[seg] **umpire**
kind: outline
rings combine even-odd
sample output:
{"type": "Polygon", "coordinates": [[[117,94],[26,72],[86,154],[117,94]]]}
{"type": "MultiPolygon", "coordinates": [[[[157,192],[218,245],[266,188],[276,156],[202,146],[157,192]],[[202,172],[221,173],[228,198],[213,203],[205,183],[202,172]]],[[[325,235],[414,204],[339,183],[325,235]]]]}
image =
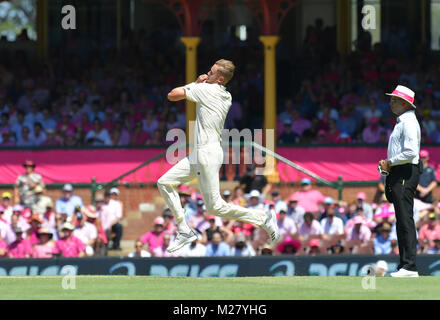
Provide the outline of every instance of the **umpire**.
{"type": "Polygon", "coordinates": [[[414,196],[417,188],[422,167],[419,158],[421,134],[420,126],[416,117],[415,112],[414,98],[415,94],[413,91],[406,87],[398,85],[392,93],[387,95],[391,96],[390,102],[391,110],[397,117],[397,122],[390,136],[388,146],[387,155],[387,159],[379,161],[379,165],[381,169],[389,173],[385,181],[385,194],[389,202],[393,203],[395,209],[396,219],[396,227],[400,258],[400,262],[397,268],[397,272],[391,273],[391,277],[418,277],[418,273],[416,265],[417,235],[413,215],[414,196]]]}

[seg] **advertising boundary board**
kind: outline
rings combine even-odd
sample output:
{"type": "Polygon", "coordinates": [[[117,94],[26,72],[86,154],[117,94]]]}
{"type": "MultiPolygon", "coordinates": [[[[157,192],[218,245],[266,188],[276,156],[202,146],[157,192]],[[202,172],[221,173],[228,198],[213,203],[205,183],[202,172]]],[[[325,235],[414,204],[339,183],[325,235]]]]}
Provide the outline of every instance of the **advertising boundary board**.
{"type": "MultiPolygon", "coordinates": [[[[318,256],[285,256],[233,257],[185,258],[127,258],[123,257],[87,258],[22,259],[1,259],[0,264],[0,276],[34,276],[79,275],[109,275],[172,276],[205,277],[234,277],[257,276],[363,276],[367,274],[367,268],[379,260],[385,260],[388,264],[388,272],[395,271],[400,257],[393,255],[360,255],[318,256]]],[[[417,263],[420,275],[429,275],[440,276],[440,255],[425,255],[417,255],[417,263]]]]}

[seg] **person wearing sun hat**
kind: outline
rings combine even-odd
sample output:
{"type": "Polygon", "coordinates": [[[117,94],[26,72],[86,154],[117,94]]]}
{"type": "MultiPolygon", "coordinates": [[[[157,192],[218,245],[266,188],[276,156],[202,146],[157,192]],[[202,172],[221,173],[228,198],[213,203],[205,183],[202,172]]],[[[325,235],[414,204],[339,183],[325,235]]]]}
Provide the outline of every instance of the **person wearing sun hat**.
{"type": "Polygon", "coordinates": [[[74,236],[81,240],[86,247],[85,251],[87,256],[94,256],[94,250],[97,238],[98,238],[98,231],[96,226],[92,223],[88,221],[88,217],[89,218],[93,219],[97,217],[96,210],[92,205],[82,208],[81,212],[77,214],[77,220],[78,224],[73,233],[74,236]]]}
{"type": "Polygon", "coordinates": [[[46,212],[47,205],[52,203],[52,199],[44,194],[44,190],[41,186],[37,186],[34,188],[34,192],[36,196],[36,201],[33,205],[32,208],[32,212],[37,214],[42,215],[46,212]]]}
{"type": "Polygon", "coordinates": [[[73,235],[73,231],[75,230],[75,226],[68,222],[67,222],[62,225],[62,237],[56,241],[54,249],[52,254],[59,255],[66,257],[84,257],[86,248],[82,241],[73,235]]]}
{"type": "Polygon", "coordinates": [[[52,253],[55,243],[52,239],[53,237],[53,233],[48,229],[44,228],[40,228],[37,233],[38,238],[39,242],[33,246],[33,250],[32,257],[35,258],[50,258],[53,256],[52,253]]]}
{"type": "Polygon", "coordinates": [[[22,164],[26,171],[26,173],[19,175],[16,181],[14,188],[14,202],[19,203],[23,205],[28,208],[31,208],[36,201],[36,196],[34,193],[34,188],[39,185],[43,188],[45,187],[44,183],[40,174],[34,172],[36,165],[34,161],[30,160],[27,160],[22,164]]]}
{"type": "Polygon", "coordinates": [[[3,212],[2,218],[6,220],[9,224],[10,222],[10,220],[13,213],[12,198],[12,194],[9,192],[3,192],[2,195],[2,205],[4,209],[4,214],[3,212]]]}
{"type": "Polygon", "coordinates": [[[420,174],[423,168],[419,158],[421,138],[421,129],[415,113],[416,107],[414,103],[415,97],[414,91],[402,85],[398,85],[392,93],[386,93],[390,97],[390,103],[391,111],[397,116],[397,121],[389,138],[387,155],[387,159],[378,161],[378,169],[381,174],[386,176],[385,183],[385,194],[389,202],[394,204],[397,223],[397,231],[400,259],[397,272],[391,273],[391,277],[418,277],[418,273],[416,264],[417,242],[416,228],[413,217],[414,197],[419,181],[420,174]]]}
{"type": "Polygon", "coordinates": [[[429,165],[429,152],[426,150],[420,150],[420,158],[423,165],[423,171],[420,176],[419,183],[417,187],[416,195],[415,197],[426,203],[433,203],[435,199],[433,197],[432,192],[438,185],[436,177],[436,172],[434,168],[429,165]]]}

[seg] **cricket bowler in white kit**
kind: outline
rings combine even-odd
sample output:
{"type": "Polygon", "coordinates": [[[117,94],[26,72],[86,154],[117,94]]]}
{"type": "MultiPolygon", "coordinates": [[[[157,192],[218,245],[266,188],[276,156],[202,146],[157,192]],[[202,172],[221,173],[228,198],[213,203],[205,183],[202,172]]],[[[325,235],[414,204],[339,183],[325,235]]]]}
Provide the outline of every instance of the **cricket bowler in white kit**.
{"type": "Polygon", "coordinates": [[[200,75],[196,81],[185,86],[173,89],[168,95],[169,101],[177,101],[185,99],[196,103],[196,118],[194,144],[194,151],[185,158],[181,160],[158,180],[158,188],[165,201],[174,215],[178,228],[178,234],[167,250],[173,252],[197,239],[196,233],[188,226],[177,189],[179,185],[190,181],[197,177],[200,190],[208,213],[221,217],[247,222],[262,228],[268,233],[273,243],[277,243],[280,237],[275,213],[250,209],[226,203],[220,195],[219,171],[223,161],[223,150],[221,144],[221,137],[224,123],[232,102],[231,94],[226,90],[225,86],[232,77],[235,69],[234,64],[230,61],[222,59],[214,64],[208,74],[200,75]]]}

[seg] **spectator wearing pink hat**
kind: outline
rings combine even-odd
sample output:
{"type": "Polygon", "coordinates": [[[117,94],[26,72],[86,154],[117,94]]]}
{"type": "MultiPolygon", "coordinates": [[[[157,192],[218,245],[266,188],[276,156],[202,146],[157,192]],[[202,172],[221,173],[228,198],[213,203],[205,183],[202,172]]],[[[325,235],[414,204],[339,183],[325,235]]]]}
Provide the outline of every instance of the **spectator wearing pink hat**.
{"type": "Polygon", "coordinates": [[[140,241],[145,244],[148,244],[148,248],[153,252],[156,248],[161,247],[163,244],[163,240],[165,232],[164,227],[164,220],[162,217],[159,217],[155,218],[154,223],[153,230],[146,233],[142,236],[141,235],[140,241]]]}
{"type": "Polygon", "coordinates": [[[312,184],[310,179],[305,178],[301,180],[301,189],[293,194],[298,197],[298,204],[305,209],[306,212],[310,212],[317,213],[319,210],[319,204],[324,202],[325,197],[320,191],[312,189],[312,184]]]}
{"type": "Polygon", "coordinates": [[[364,216],[368,218],[369,219],[373,219],[373,212],[372,208],[370,204],[366,202],[366,193],[364,192],[359,192],[357,195],[357,206],[362,208],[363,210],[364,216]]]}
{"type": "Polygon", "coordinates": [[[287,236],[281,243],[277,245],[276,250],[281,254],[290,254],[294,255],[298,253],[301,248],[301,242],[289,236],[287,236]]]}
{"type": "Polygon", "coordinates": [[[301,226],[304,221],[304,219],[305,209],[299,205],[298,206],[299,196],[296,194],[292,194],[288,199],[288,216],[293,219],[297,226],[301,226]]]}
{"type": "Polygon", "coordinates": [[[347,230],[346,236],[346,240],[349,241],[355,240],[359,240],[363,243],[365,243],[370,240],[371,236],[371,232],[369,228],[365,225],[363,217],[359,216],[357,216],[353,218],[353,222],[354,226],[351,228],[347,230]]]}
{"type": "Polygon", "coordinates": [[[415,197],[426,203],[433,203],[435,199],[433,197],[432,192],[438,184],[436,178],[436,173],[433,167],[429,166],[429,152],[426,150],[420,150],[420,158],[423,165],[423,171],[420,176],[419,183],[417,187],[416,193],[415,197]]]}
{"type": "Polygon", "coordinates": [[[320,240],[315,238],[314,239],[310,239],[309,244],[309,249],[308,254],[313,256],[318,255],[321,253],[320,250],[320,240]]]}
{"type": "MultiPolygon", "coordinates": [[[[192,194],[190,189],[187,185],[183,184],[181,184],[178,189],[178,195],[179,195],[182,207],[184,210],[186,219],[195,214],[196,214],[196,203],[194,203],[198,200],[194,198],[194,201],[191,196],[192,194]]],[[[174,211],[170,208],[171,212],[173,212],[174,211]]],[[[173,214],[175,217],[174,213],[173,214]]]]}
{"type": "Polygon", "coordinates": [[[73,235],[73,233],[75,226],[67,222],[62,225],[62,237],[56,241],[53,253],[54,254],[60,255],[64,257],[84,257],[85,253],[86,247],[82,241],[73,235]]]}
{"type": "Polygon", "coordinates": [[[23,231],[21,228],[17,227],[13,230],[16,236],[16,240],[9,245],[8,252],[8,256],[11,258],[27,258],[31,257],[32,253],[32,245],[29,239],[24,239],[23,236],[23,231]]]}
{"type": "Polygon", "coordinates": [[[354,218],[359,217],[358,219],[362,219],[363,223],[367,227],[371,230],[375,227],[376,227],[376,222],[369,218],[365,216],[364,211],[362,207],[356,207],[354,216],[346,221],[344,228],[346,234],[350,230],[354,227],[356,219],[354,218]]]}

